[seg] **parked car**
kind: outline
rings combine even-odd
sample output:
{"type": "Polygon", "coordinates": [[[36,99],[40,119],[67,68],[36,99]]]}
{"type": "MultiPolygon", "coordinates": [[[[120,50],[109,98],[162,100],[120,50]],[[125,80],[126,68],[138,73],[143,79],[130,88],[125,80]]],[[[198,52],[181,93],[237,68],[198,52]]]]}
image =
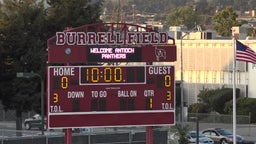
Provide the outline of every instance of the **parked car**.
{"type": "MultiPolygon", "coordinates": [[[[208,137],[214,140],[215,143],[222,144],[233,144],[233,136],[232,132],[226,129],[220,128],[208,128],[210,129],[206,129],[202,131],[202,135],[203,134],[208,137]]],[[[244,140],[244,138],[242,136],[238,135],[237,134],[236,139],[237,143],[242,144],[244,140]]]]}
{"type": "MultiPolygon", "coordinates": [[[[196,142],[197,135],[196,131],[190,131],[186,134],[188,135],[186,136],[188,140],[189,144],[195,144],[196,142]]],[[[199,144],[214,144],[214,141],[211,139],[207,137],[202,134],[199,134],[199,144]]],[[[176,131],[174,134],[173,132],[170,136],[169,134],[169,140],[173,141],[170,143],[180,143],[178,142],[179,138],[179,135],[176,131]]]]}
{"type": "MultiPolygon", "coordinates": [[[[214,142],[211,138],[207,137],[204,135],[200,133],[199,134],[199,138],[198,136],[199,140],[199,144],[214,144],[214,142]]],[[[189,143],[196,143],[197,141],[197,132],[195,131],[189,131],[188,134],[189,143]]]]}
{"type": "MultiPolygon", "coordinates": [[[[24,124],[24,126],[26,130],[31,130],[29,129],[35,128],[42,129],[42,120],[41,116],[38,114],[36,114],[30,118],[25,119],[24,124]]],[[[46,129],[46,118],[44,118],[44,126],[43,128],[46,129]]]]}

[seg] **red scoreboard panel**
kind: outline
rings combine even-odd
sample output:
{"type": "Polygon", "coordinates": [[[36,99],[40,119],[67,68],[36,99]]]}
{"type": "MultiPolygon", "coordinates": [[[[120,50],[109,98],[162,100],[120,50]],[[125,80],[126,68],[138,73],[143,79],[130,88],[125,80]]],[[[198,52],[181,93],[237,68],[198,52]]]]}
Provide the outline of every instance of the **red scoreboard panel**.
{"type": "Polygon", "coordinates": [[[156,125],[174,125],[175,121],[174,76],[174,66],[166,65],[157,66],[151,65],[143,66],[49,66],[47,69],[48,78],[47,82],[48,88],[47,104],[48,118],[48,128],[62,128],[85,127],[115,126],[156,125]]]}

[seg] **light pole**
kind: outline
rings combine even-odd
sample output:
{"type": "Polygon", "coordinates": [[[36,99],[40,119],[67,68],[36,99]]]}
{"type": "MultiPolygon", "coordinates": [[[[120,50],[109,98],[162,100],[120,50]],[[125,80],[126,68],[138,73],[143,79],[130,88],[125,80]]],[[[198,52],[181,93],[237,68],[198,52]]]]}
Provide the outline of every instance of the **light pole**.
{"type": "Polygon", "coordinates": [[[195,120],[196,122],[196,144],[199,144],[199,121],[198,117],[190,117],[191,120],[195,120]]]}
{"type": "Polygon", "coordinates": [[[18,72],[17,74],[16,72],[16,77],[21,78],[28,78],[39,77],[41,82],[41,131],[43,136],[44,134],[44,96],[43,98],[44,94],[44,82],[42,76],[36,73],[31,72],[31,73],[18,72]]]}
{"type": "Polygon", "coordinates": [[[180,41],[180,71],[181,71],[180,73],[181,77],[181,81],[180,85],[181,89],[181,103],[180,107],[181,111],[181,117],[180,117],[182,128],[184,125],[184,94],[183,79],[183,49],[182,42],[183,38],[189,34],[189,32],[186,32],[183,36],[181,32],[180,41]]]}

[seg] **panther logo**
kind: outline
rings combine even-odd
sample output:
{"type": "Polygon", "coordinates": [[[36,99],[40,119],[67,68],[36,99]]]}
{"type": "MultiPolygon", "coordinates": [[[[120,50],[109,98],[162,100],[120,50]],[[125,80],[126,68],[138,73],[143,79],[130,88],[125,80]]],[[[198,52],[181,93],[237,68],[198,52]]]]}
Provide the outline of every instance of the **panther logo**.
{"type": "Polygon", "coordinates": [[[157,48],[157,47],[156,45],[155,50],[156,60],[159,61],[160,59],[161,58],[166,59],[166,51],[163,49],[157,48]]]}

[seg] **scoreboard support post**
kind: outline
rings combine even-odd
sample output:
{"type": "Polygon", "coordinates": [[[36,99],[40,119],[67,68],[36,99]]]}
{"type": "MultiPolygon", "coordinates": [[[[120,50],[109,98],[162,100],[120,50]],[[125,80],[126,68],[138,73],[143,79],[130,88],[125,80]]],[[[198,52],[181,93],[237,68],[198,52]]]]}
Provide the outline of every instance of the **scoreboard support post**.
{"type": "Polygon", "coordinates": [[[65,144],[72,144],[72,129],[65,129],[65,144]]]}
{"type": "Polygon", "coordinates": [[[153,144],[153,127],[151,126],[147,126],[146,129],[146,144],[153,144]]]}

